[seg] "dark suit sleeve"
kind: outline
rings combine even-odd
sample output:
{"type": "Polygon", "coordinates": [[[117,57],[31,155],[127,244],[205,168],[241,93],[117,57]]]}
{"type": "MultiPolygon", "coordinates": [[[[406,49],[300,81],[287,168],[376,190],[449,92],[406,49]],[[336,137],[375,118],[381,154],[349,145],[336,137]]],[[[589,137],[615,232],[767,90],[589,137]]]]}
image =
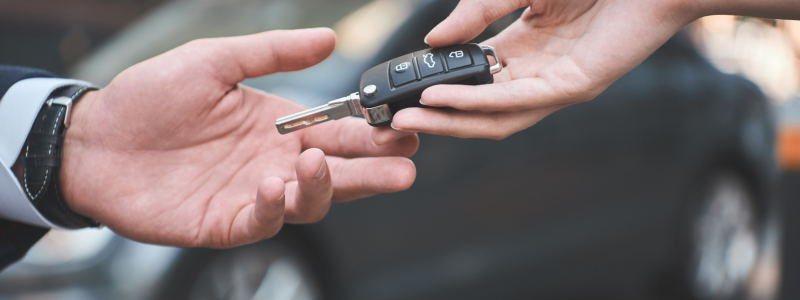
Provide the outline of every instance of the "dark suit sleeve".
{"type": "MultiPolygon", "coordinates": [[[[49,229],[29,225],[0,219],[0,271],[14,262],[22,258],[25,254],[49,229]]],[[[56,76],[49,72],[41,70],[24,67],[4,65],[0,65],[0,95],[4,95],[13,84],[24,79],[45,77],[50,78],[56,76]]]]}

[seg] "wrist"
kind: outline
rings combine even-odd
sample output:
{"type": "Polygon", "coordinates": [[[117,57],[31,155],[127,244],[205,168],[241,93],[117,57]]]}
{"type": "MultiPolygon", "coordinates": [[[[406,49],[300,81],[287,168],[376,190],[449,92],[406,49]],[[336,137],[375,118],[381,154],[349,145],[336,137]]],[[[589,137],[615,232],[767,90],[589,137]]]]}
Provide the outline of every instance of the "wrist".
{"type": "Polygon", "coordinates": [[[82,161],[83,146],[85,143],[85,128],[90,115],[89,111],[98,97],[99,91],[96,90],[87,92],[73,104],[71,116],[71,123],[65,132],[62,156],[61,167],[59,171],[60,184],[64,200],[70,208],[77,213],[86,216],[91,217],[86,209],[79,204],[87,200],[87,196],[81,192],[81,185],[77,183],[76,176],[79,173],[80,167],[86,163],[82,161]]]}

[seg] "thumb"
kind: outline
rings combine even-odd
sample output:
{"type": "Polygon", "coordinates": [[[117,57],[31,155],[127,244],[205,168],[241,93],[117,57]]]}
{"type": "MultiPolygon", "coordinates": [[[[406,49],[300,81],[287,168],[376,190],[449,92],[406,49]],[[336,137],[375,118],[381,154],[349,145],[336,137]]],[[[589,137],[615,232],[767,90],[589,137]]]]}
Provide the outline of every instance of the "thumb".
{"type": "Polygon", "coordinates": [[[530,5],[527,0],[462,0],[448,17],[429,32],[424,41],[432,47],[441,47],[456,44],[465,43],[476,37],[482,32],[493,22],[519,8],[530,5]]]}
{"type": "Polygon", "coordinates": [[[262,181],[258,188],[257,194],[255,202],[243,207],[238,213],[233,222],[230,232],[230,237],[229,246],[236,246],[256,242],[274,236],[282,228],[285,200],[284,192],[285,190],[285,183],[279,178],[273,176],[262,181]]]}
{"type": "Polygon", "coordinates": [[[333,52],[336,42],[335,32],[328,28],[314,28],[295,30],[277,30],[242,36],[206,39],[196,40],[185,45],[187,51],[201,54],[203,62],[209,62],[211,66],[222,82],[229,85],[234,85],[245,79],[263,76],[278,72],[297,71],[314,65],[325,59],[333,52]]]}

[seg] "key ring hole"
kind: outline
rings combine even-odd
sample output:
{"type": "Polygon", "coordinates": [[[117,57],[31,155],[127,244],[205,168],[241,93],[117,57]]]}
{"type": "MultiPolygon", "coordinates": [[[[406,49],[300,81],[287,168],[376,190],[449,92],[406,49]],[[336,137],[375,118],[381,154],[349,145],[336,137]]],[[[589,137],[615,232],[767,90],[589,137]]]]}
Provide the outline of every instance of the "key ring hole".
{"type": "MultiPolygon", "coordinates": [[[[489,71],[493,74],[499,73],[503,69],[503,65],[499,56],[495,48],[491,46],[485,45],[480,45],[485,55],[489,57],[493,58],[494,62],[491,66],[489,71]]],[[[491,64],[491,59],[490,62],[491,64]]]]}

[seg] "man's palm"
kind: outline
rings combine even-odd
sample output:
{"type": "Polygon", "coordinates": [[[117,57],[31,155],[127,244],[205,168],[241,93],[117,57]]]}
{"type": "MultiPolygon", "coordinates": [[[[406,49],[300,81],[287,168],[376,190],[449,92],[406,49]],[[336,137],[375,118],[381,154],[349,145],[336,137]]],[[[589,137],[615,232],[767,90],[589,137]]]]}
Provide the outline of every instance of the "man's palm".
{"type": "Polygon", "coordinates": [[[339,121],[283,136],[274,128],[275,119],[302,110],[302,106],[239,84],[244,78],[301,69],[317,63],[329,55],[335,43],[332,32],[320,29],[266,33],[252,36],[195,41],[130,68],[119,75],[108,87],[84,97],[76,108],[75,123],[68,132],[64,165],[64,190],[70,205],[79,212],[95,218],[121,234],[141,241],[184,246],[230,247],[273,236],[283,222],[298,223],[316,222],[324,216],[332,201],[346,201],[378,193],[399,191],[409,187],[415,176],[414,166],[407,158],[415,152],[418,144],[416,136],[403,137],[382,146],[375,146],[370,139],[370,128],[363,120],[353,119],[339,121]],[[351,157],[392,155],[405,157],[351,157]]]}

